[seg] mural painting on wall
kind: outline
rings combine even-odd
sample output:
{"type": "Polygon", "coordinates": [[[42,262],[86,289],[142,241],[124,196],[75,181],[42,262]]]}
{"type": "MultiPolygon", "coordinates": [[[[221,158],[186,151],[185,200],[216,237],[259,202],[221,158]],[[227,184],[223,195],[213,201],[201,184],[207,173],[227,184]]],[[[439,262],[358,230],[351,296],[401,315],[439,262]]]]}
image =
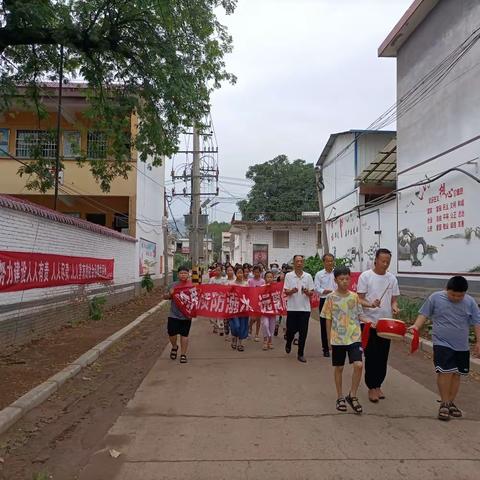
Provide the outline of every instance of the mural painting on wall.
{"type": "Polygon", "coordinates": [[[332,253],[337,257],[345,258],[348,266],[352,268],[360,268],[361,255],[358,246],[359,225],[358,216],[353,211],[336,219],[327,221],[327,232],[331,243],[332,253]]]}
{"type": "Polygon", "coordinates": [[[153,269],[157,262],[156,259],[156,243],[141,238],[139,242],[139,275],[143,276],[147,274],[152,274],[154,273],[153,269]]]}
{"type": "Polygon", "coordinates": [[[475,208],[475,192],[479,189],[469,178],[459,177],[453,180],[446,177],[439,180],[404,193],[400,196],[398,206],[398,260],[399,270],[420,271],[436,273],[480,273],[480,210],[475,208]]]}

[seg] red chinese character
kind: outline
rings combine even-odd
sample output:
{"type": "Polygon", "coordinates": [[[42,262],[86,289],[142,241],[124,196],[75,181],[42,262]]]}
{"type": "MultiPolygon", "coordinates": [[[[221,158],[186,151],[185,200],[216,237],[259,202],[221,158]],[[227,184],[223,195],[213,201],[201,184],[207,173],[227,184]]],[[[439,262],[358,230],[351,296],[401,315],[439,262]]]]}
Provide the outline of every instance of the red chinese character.
{"type": "Polygon", "coordinates": [[[431,217],[428,217],[427,220],[428,225],[429,224],[433,223],[433,221],[431,217]]]}
{"type": "Polygon", "coordinates": [[[456,222],[451,222],[450,224],[450,228],[452,228],[452,229],[456,228],[457,224],[456,222]]]}
{"type": "Polygon", "coordinates": [[[464,226],[464,221],[462,220],[458,222],[458,226],[459,228],[463,228],[464,226]]]}
{"type": "Polygon", "coordinates": [[[437,224],[436,226],[436,230],[438,231],[442,230],[442,224],[437,224]]]}
{"type": "Polygon", "coordinates": [[[447,220],[449,219],[449,215],[450,214],[446,213],[444,214],[443,215],[443,220],[447,220]]]}
{"type": "Polygon", "coordinates": [[[432,227],[430,224],[427,228],[427,232],[432,232],[432,227]]]}
{"type": "Polygon", "coordinates": [[[452,219],[456,219],[456,212],[454,211],[450,213],[450,218],[452,219]]]}
{"type": "Polygon", "coordinates": [[[458,213],[458,217],[460,218],[464,217],[464,211],[462,210],[461,209],[458,213]]]}
{"type": "Polygon", "coordinates": [[[441,215],[437,215],[436,217],[436,221],[439,222],[443,221],[442,220],[442,216],[441,215]]]}
{"type": "Polygon", "coordinates": [[[456,208],[456,203],[458,202],[454,201],[450,203],[450,208],[456,208]]]}
{"type": "Polygon", "coordinates": [[[442,183],[439,188],[439,195],[441,196],[445,196],[446,190],[446,188],[445,183],[442,183]]]}
{"type": "Polygon", "coordinates": [[[461,207],[459,206],[464,206],[464,201],[463,199],[458,201],[458,206],[461,207]]]}
{"type": "Polygon", "coordinates": [[[442,208],[443,211],[447,211],[449,209],[448,204],[444,204],[443,203],[442,208]]]}
{"type": "Polygon", "coordinates": [[[443,226],[443,230],[448,230],[449,228],[449,227],[448,223],[444,223],[443,226]]]}
{"type": "Polygon", "coordinates": [[[430,207],[427,209],[427,214],[432,214],[433,209],[430,207]]]}
{"type": "Polygon", "coordinates": [[[442,211],[442,207],[441,205],[437,205],[436,207],[436,211],[437,213],[442,211]]]}

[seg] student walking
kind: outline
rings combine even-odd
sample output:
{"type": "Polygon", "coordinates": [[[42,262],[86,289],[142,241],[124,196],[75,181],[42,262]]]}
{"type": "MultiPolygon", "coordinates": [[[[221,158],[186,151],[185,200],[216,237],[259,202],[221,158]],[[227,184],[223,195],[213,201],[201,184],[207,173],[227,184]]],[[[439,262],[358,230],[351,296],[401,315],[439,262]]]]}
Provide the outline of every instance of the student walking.
{"type": "Polygon", "coordinates": [[[173,298],[175,288],[187,287],[191,285],[189,278],[189,269],[182,265],[178,270],[178,276],[179,280],[171,285],[169,292],[164,298],[171,301],[170,310],[167,323],[167,330],[171,346],[170,357],[172,360],[176,360],[178,351],[178,338],[180,335],[180,363],[187,363],[188,338],[192,322],[192,319],[184,315],[177,306],[173,298]]]}
{"type": "MultiPolygon", "coordinates": [[[[209,284],[226,285],[226,279],[223,275],[222,269],[221,265],[216,265],[215,272],[215,276],[211,277],[208,282],[209,284]]],[[[213,318],[209,320],[213,327],[213,333],[222,336],[224,335],[224,319],[213,318]]]]}
{"type": "MultiPolygon", "coordinates": [[[[225,282],[226,285],[230,285],[234,283],[236,279],[234,267],[229,263],[230,264],[226,265],[225,271],[226,275],[225,282]]],[[[230,333],[230,318],[229,320],[228,318],[223,320],[224,324],[224,329],[225,341],[229,342],[230,340],[231,342],[230,333]]]]}
{"type": "MultiPolygon", "coordinates": [[[[261,276],[261,268],[258,264],[253,267],[253,278],[248,278],[248,287],[259,287],[265,285],[265,280],[261,276]]],[[[257,343],[259,340],[259,335],[261,320],[259,316],[250,317],[249,326],[249,334],[252,335],[253,331],[253,327],[255,324],[255,335],[254,339],[257,343]]]]}
{"type": "Polygon", "coordinates": [[[357,393],[363,370],[360,321],[366,321],[357,294],[348,290],[350,282],[350,269],[344,266],[333,269],[334,278],[337,286],[336,290],[327,295],[321,314],[326,320],[326,327],[328,342],[332,351],[332,364],[334,368],[334,377],[337,394],[336,409],[344,413],[347,409],[346,404],[347,402],[356,414],[361,414],[363,410],[357,397],[357,393]],[[346,398],[343,394],[342,378],[347,353],[349,358],[349,363],[353,365],[353,370],[350,389],[346,398]]]}
{"type": "MultiPolygon", "coordinates": [[[[261,323],[263,338],[263,350],[273,349],[273,339],[277,322],[277,316],[261,316],[261,323]]],[[[265,285],[271,285],[274,281],[274,274],[270,271],[265,272],[265,285]]]]}
{"type": "Polygon", "coordinates": [[[324,357],[329,357],[330,355],[327,334],[326,319],[321,314],[327,295],[334,291],[336,287],[333,270],[335,265],[335,258],[332,254],[328,253],[322,256],[324,267],[325,268],[316,273],[314,283],[315,290],[320,296],[320,303],[319,307],[320,317],[320,327],[322,347],[324,357]]]}
{"type": "MultiPolygon", "coordinates": [[[[243,352],[244,350],[243,340],[244,340],[248,337],[249,317],[247,316],[245,317],[237,317],[231,318],[229,322],[232,338],[231,345],[232,349],[236,349],[238,351],[243,352]]],[[[243,267],[239,267],[235,269],[236,280],[233,285],[243,286],[247,286],[247,283],[244,278],[243,267]]]]}
{"type": "Polygon", "coordinates": [[[476,342],[474,349],[475,355],[480,356],[480,311],[475,300],[467,294],[468,286],[467,280],[461,276],[454,276],[448,280],[445,290],[433,293],[424,303],[414,324],[409,330],[420,330],[428,318],[432,323],[433,358],[437,379],[437,384],[441,399],[441,403],[438,414],[439,420],[448,421],[451,417],[458,418],[463,416],[462,411],[456,406],[455,402],[460,386],[460,377],[469,373],[470,354],[469,335],[470,327],[473,326],[475,330],[476,342]]]}
{"type": "Polygon", "coordinates": [[[303,271],[304,263],[304,259],[303,255],[294,255],[294,270],[286,274],[284,284],[284,292],[287,296],[287,326],[285,351],[288,355],[291,351],[291,347],[296,333],[299,332],[297,360],[305,364],[304,350],[308,331],[308,327],[311,311],[310,298],[313,294],[314,286],[313,280],[310,274],[303,271]]]}
{"type": "Polygon", "coordinates": [[[388,271],[391,259],[391,253],[388,249],[382,248],[377,250],[373,269],[363,272],[358,279],[357,293],[363,305],[371,305],[371,308],[366,308],[364,312],[365,316],[372,324],[368,342],[365,352],[365,382],[369,390],[368,397],[371,402],[376,403],[385,396],[381,388],[386,376],[390,344],[390,340],[378,336],[375,328],[377,321],[381,318],[389,318],[399,313],[397,300],[400,293],[396,277],[388,271]]]}

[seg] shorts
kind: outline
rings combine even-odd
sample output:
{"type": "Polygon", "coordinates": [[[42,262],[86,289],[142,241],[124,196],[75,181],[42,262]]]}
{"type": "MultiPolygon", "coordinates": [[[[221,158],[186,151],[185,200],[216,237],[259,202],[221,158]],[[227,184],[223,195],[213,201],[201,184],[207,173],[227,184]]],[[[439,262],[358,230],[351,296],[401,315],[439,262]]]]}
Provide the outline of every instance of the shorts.
{"type": "Polygon", "coordinates": [[[169,336],[173,336],[180,335],[183,337],[188,337],[192,322],[191,319],[186,320],[174,318],[172,317],[168,317],[167,330],[169,336]]]}
{"type": "Polygon", "coordinates": [[[445,346],[437,345],[433,345],[433,359],[436,373],[456,373],[462,375],[468,375],[469,371],[470,357],[470,351],[457,351],[445,346]]]}
{"type": "Polygon", "coordinates": [[[351,364],[355,362],[362,362],[362,356],[363,350],[360,342],[358,342],[348,345],[332,345],[332,366],[344,366],[347,353],[349,358],[349,363],[351,364]]]}

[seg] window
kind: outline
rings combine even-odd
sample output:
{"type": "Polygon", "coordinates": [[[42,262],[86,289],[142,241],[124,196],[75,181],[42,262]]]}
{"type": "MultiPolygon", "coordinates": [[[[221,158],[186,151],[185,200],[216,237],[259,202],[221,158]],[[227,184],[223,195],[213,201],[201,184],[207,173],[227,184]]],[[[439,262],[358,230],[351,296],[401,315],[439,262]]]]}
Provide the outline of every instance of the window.
{"type": "Polygon", "coordinates": [[[87,137],[87,154],[88,158],[93,159],[99,159],[106,158],[107,152],[107,141],[105,132],[93,131],[89,131],[87,137]]]}
{"type": "Polygon", "coordinates": [[[66,158],[75,158],[79,157],[80,153],[81,137],[80,132],[76,131],[63,131],[63,156],[66,158]]]}
{"type": "Polygon", "coordinates": [[[92,223],[104,226],[106,225],[106,215],[101,213],[87,213],[86,216],[86,220],[92,223]]]}
{"type": "Polygon", "coordinates": [[[323,248],[322,247],[322,234],[321,230],[318,230],[317,233],[317,249],[323,248]]]}
{"type": "Polygon", "coordinates": [[[286,231],[273,231],[273,248],[289,248],[289,231],[285,230],[286,231]]]}
{"type": "Polygon", "coordinates": [[[16,156],[22,158],[31,158],[36,157],[51,158],[55,158],[57,147],[56,138],[54,134],[50,132],[39,130],[17,130],[16,135],[16,156]]]}

